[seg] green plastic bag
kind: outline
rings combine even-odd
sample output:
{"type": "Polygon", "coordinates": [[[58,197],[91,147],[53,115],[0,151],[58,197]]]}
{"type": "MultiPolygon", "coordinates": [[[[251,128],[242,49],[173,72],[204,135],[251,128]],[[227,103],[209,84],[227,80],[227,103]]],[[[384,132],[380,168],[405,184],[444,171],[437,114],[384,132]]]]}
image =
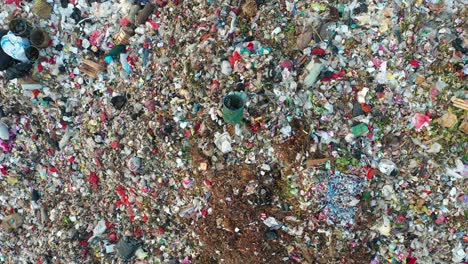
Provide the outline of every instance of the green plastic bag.
{"type": "Polygon", "coordinates": [[[366,135],[369,131],[367,125],[363,123],[361,123],[351,128],[352,133],[356,136],[361,136],[366,135]]]}

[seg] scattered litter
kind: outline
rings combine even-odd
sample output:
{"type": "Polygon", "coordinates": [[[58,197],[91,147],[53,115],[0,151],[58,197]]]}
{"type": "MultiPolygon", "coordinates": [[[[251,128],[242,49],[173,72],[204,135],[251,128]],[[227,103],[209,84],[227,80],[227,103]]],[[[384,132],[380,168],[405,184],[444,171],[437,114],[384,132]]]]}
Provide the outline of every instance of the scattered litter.
{"type": "Polygon", "coordinates": [[[339,2],[239,0],[67,1],[7,1],[1,2],[0,21],[4,26],[0,33],[0,176],[1,228],[0,261],[8,263],[110,263],[121,261],[148,263],[463,263],[467,261],[467,199],[465,179],[468,174],[466,137],[468,133],[466,9],[462,1],[343,1],[339,2]]]}

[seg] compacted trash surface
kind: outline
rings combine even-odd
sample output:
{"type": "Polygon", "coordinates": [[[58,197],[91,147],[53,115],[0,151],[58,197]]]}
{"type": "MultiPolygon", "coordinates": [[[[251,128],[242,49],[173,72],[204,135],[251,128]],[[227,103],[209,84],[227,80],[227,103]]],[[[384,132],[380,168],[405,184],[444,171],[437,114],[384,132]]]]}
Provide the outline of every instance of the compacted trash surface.
{"type": "Polygon", "coordinates": [[[1,42],[0,63],[0,260],[4,263],[202,263],[366,263],[439,264],[468,262],[467,135],[468,131],[467,60],[467,2],[463,0],[356,0],[352,1],[242,0],[4,0],[0,5],[1,42]]]}

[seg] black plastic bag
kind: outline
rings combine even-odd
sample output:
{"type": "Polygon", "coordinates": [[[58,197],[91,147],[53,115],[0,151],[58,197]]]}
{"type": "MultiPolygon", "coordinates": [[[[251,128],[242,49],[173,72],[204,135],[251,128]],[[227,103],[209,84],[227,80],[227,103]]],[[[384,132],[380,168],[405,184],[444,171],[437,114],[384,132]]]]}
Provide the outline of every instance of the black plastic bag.
{"type": "Polygon", "coordinates": [[[120,95],[113,97],[111,100],[112,105],[118,110],[121,110],[123,108],[127,101],[126,97],[123,95],[120,95]]]}
{"type": "Polygon", "coordinates": [[[28,63],[19,63],[7,69],[5,73],[5,78],[7,81],[26,76],[32,68],[32,64],[28,63]]]}
{"type": "Polygon", "coordinates": [[[135,239],[131,237],[126,236],[119,240],[119,241],[116,246],[117,252],[119,256],[125,260],[132,258],[139,247],[140,246],[140,242],[136,241],[135,239]]]}

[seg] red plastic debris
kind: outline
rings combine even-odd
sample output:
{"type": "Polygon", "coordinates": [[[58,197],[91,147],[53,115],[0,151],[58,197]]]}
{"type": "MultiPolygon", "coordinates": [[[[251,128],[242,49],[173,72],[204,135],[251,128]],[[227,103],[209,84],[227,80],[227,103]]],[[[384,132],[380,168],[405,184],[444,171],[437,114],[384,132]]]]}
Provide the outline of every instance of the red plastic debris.
{"type": "Polygon", "coordinates": [[[146,22],[150,23],[150,24],[153,29],[157,29],[161,26],[159,24],[154,21],[150,19],[146,22]]]}
{"type": "Polygon", "coordinates": [[[120,22],[120,26],[125,27],[129,26],[131,24],[130,20],[126,17],[125,17],[123,18],[122,18],[120,22]]]}
{"type": "Polygon", "coordinates": [[[410,65],[414,68],[415,68],[419,67],[419,62],[415,60],[411,60],[410,63],[410,65]]]}
{"type": "Polygon", "coordinates": [[[161,234],[163,234],[165,232],[164,228],[160,226],[160,227],[157,228],[157,232],[161,234]]]}
{"type": "Polygon", "coordinates": [[[233,56],[229,56],[228,59],[229,63],[230,61],[231,67],[234,67],[236,61],[240,60],[243,57],[237,52],[238,51],[234,52],[233,56]]]}
{"type": "Polygon", "coordinates": [[[38,94],[39,96],[40,90],[36,89],[35,89],[32,91],[34,98],[37,98],[38,94]]]}
{"type": "Polygon", "coordinates": [[[99,178],[98,177],[96,173],[95,172],[91,172],[88,179],[90,183],[92,183],[94,189],[97,189],[98,187],[99,178]]]}
{"type": "Polygon", "coordinates": [[[408,257],[407,262],[407,264],[415,264],[417,262],[417,258],[415,257],[408,257]]]}
{"type": "Polygon", "coordinates": [[[312,49],[311,54],[311,55],[324,56],[326,53],[324,49],[317,47],[316,47],[312,49]]]}
{"type": "Polygon", "coordinates": [[[137,236],[137,237],[141,236],[143,232],[142,231],[140,228],[136,229],[134,232],[135,236],[137,236]]]}
{"type": "Polygon", "coordinates": [[[400,221],[405,221],[406,219],[407,218],[403,215],[401,214],[397,216],[397,219],[400,221]]]}
{"type": "Polygon", "coordinates": [[[91,45],[94,46],[99,46],[100,42],[102,41],[104,37],[101,31],[99,30],[94,30],[90,35],[89,40],[91,45]]]}
{"type": "Polygon", "coordinates": [[[283,69],[286,68],[289,70],[291,70],[293,67],[293,62],[290,60],[284,60],[280,62],[281,69],[282,67],[283,69]]]}
{"type": "Polygon", "coordinates": [[[118,149],[119,147],[119,141],[116,140],[111,143],[111,147],[114,149],[118,149]]]}
{"type": "Polygon", "coordinates": [[[0,172],[4,175],[8,175],[8,172],[6,166],[2,165],[0,168],[0,172]]]}
{"type": "Polygon", "coordinates": [[[6,0],[5,3],[8,4],[12,4],[14,3],[19,9],[20,7],[21,0],[6,0]]]}
{"type": "Polygon", "coordinates": [[[371,112],[371,108],[368,104],[364,103],[361,103],[361,107],[364,112],[367,113],[371,112]]]}
{"type": "Polygon", "coordinates": [[[414,128],[417,130],[419,130],[425,126],[429,125],[429,123],[431,119],[429,116],[423,114],[417,113],[413,116],[413,120],[414,128]]]}
{"type": "Polygon", "coordinates": [[[114,233],[109,234],[109,237],[108,237],[110,241],[116,241],[117,239],[117,235],[114,233]]]}
{"type": "Polygon", "coordinates": [[[369,168],[367,172],[367,175],[366,176],[368,180],[371,180],[373,177],[375,173],[376,169],[372,168],[369,168]]]}
{"type": "Polygon", "coordinates": [[[251,42],[249,42],[246,47],[248,49],[252,52],[254,52],[254,44],[251,42]]]}
{"type": "Polygon", "coordinates": [[[107,120],[107,116],[105,112],[100,112],[100,121],[103,122],[107,120]]]}

